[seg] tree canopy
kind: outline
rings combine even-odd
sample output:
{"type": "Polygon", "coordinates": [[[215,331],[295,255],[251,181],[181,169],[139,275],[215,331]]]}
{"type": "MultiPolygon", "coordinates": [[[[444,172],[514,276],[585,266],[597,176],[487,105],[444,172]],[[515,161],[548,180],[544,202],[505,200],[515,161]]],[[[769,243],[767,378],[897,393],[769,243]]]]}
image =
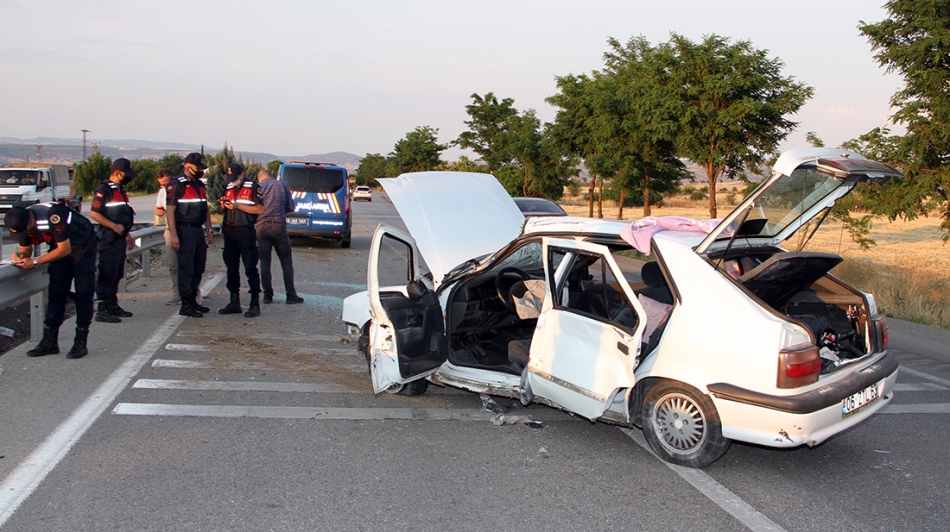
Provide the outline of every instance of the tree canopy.
{"type": "Polygon", "coordinates": [[[390,170],[393,175],[409,172],[415,172],[433,170],[444,162],[440,160],[441,152],[447,149],[447,145],[438,143],[437,137],[438,129],[428,126],[418,126],[395,144],[393,152],[389,153],[390,170]]]}
{"type": "Polygon", "coordinates": [[[376,154],[366,154],[361,161],[359,166],[356,171],[355,181],[357,185],[379,186],[376,179],[388,176],[389,163],[386,157],[378,153],[376,154]]]}
{"type": "Polygon", "coordinates": [[[872,209],[893,219],[899,216],[911,219],[937,208],[942,209],[943,241],[950,241],[950,205],[947,198],[950,185],[950,49],[950,3],[938,0],[891,0],[884,5],[890,17],[875,24],[862,23],[859,28],[876,52],[875,59],[890,72],[898,72],[903,78],[905,86],[892,96],[891,103],[898,110],[891,119],[906,126],[908,132],[902,137],[891,136],[886,128],[877,128],[856,140],[855,147],[882,150],[904,169],[905,178],[892,180],[879,190],[870,192],[872,209]]]}

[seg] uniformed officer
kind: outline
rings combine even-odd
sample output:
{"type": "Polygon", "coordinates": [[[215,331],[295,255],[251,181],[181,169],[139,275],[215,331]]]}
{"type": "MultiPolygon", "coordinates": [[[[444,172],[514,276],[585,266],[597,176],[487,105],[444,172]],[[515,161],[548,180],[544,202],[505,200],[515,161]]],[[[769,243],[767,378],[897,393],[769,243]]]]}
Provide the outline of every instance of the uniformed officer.
{"type": "Polygon", "coordinates": [[[205,269],[207,256],[207,247],[213,243],[213,237],[210,213],[207,204],[205,184],[200,179],[207,167],[203,163],[201,153],[191,153],[184,159],[184,173],[171,182],[167,187],[166,222],[169,228],[172,248],[176,250],[178,262],[178,285],[181,302],[180,315],[199,318],[211,308],[201,306],[197,300],[197,294],[201,279],[205,269]]]}
{"type": "Polygon", "coordinates": [[[88,353],[86,344],[89,326],[93,317],[93,299],[95,287],[97,240],[93,225],[84,217],[67,206],[60,204],[35,204],[27,208],[15,207],[5,214],[4,222],[12,238],[18,245],[13,257],[13,265],[28,270],[37,265],[48,264],[49,285],[47,310],[42,340],[37,346],[27,352],[27,356],[36,357],[59,353],[58,339],[59,329],[64,320],[66,304],[71,285],[75,283],[76,330],[73,345],[67,354],[67,358],[74,359],[81,358],[88,353]],[[33,246],[46,241],[49,252],[33,260],[33,246]]]}
{"type": "Polygon", "coordinates": [[[251,296],[250,305],[244,317],[255,317],[260,315],[260,304],[261,280],[258,268],[259,256],[255,226],[256,218],[263,210],[263,201],[259,185],[256,180],[243,180],[244,170],[240,164],[234,163],[227,167],[228,184],[219,203],[223,210],[222,233],[224,240],[223,259],[227,269],[227,287],[230,293],[230,302],[223,308],[219,309],[219,314],[233,314],[242,312],[240,301],[240,264],[243,262],[251,296]]]}
{"type": "Polygon", "coordinates": [[[99,240],[98,247],[99,258],[96,294],[99,303],[95,319],[99,322],[119,323],[122,317],[130,317],[134,314],[118,306],[117,295],[119,283],[124,278],[127,251],[135,246],[130,234],[134,219],[134,213],[123,186],[137,176],[128,159],[120,158],[114,161],[109,179],[103,182],[95,189],[90,214],[91,218],[99,224],[98,235],[99,240]]]}

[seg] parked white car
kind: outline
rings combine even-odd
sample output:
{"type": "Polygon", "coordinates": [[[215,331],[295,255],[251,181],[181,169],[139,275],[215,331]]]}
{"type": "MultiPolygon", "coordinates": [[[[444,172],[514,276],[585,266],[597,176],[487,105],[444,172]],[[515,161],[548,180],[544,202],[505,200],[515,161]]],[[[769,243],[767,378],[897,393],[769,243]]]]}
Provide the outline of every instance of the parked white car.
{"type": "Polygon", "coordinates": [[[801,228],[811,232],[833,205],[859,182],[879,182],[900,174],[890,167],[841,150],[811,148],[788,151],[776,163],[772,175],[720,223],[683,223],[686,232],[659,219],[636,223],[569,217],[525,218],[498,182],[487,174],[426,172],[379,180],[410,232],[380,224],[372,241],[367,278],[368,290],[345,299],[342,318],[366,355],[375,392],[423,394],[428,382],[549,405],[592,419],[641,428],[654,451],[667,462],[700,468],[722,457],[733,440],[774,447],[814,446],[869,417],[892,400],[898,361],[887,353],[887,327],[872,298],[827,272],[843,259],[833,254],[800,251],[805,239],[788,240],[801,228]],[[644,263],[631,258],[634,241],[656,260],[644,263]],[[797,244],[791,252],[779,247],[784,241],[797,244]]]}

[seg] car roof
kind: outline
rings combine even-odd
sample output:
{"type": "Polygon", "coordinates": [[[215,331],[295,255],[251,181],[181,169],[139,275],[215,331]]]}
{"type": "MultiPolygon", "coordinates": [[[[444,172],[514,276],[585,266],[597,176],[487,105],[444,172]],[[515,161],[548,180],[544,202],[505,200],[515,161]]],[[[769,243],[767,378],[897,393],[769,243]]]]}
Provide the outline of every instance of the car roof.
{"type": "Polygon", "coordinates": [[[544,215],[565,216],[567,212],[556,203],[550,199],[542,198],[516,197],[513,200],[525,216],[538,215],[544,215]]]}

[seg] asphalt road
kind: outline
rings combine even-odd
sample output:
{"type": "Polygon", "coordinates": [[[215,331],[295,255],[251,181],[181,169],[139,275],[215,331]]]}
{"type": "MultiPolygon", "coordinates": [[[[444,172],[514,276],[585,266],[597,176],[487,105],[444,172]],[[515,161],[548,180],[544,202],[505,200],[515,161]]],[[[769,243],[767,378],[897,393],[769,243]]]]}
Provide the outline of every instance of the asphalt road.
{"type": "MultiPolygon", "coordinates": [[[[200,319],[182,319],[166,305],[168,278],[162,276],[132,282],[119,303],[136,314],[120,324],[93,324],[89,357],[73,362],[60,356],[26,359],[24,345],[0,357],[0,530],[566,530],[940,530],[950,512],[945,486],[950,469],[950,370],[947,332],[891,320],[891,349],[903,363],[897,393],[888,411],[818,447],[780,451],[735,443],[723,458],[701,471],[670,467],[645,448],[641,433],[584,421],[538,405],[518,412],[543,421],[543,428],[492,425],[478,395],[433,386],[420,398],[373,394],[362,358],[345,338],[339,318],[343,297],[365,288],[367,249],[377,222],[402,226],[392,206],[376,194],[372,203],[355,203],[352,249],[327,242],[297,240],[293,248],[298,290],[307,304],[284,305],[278,267],[274,272],[278,295],[258,319],[212,314],[200,319]]],[[[227,303],[218,244],[211,250],[206,286],[212,291],[205,304],[215,309],[227,303]]]]}

